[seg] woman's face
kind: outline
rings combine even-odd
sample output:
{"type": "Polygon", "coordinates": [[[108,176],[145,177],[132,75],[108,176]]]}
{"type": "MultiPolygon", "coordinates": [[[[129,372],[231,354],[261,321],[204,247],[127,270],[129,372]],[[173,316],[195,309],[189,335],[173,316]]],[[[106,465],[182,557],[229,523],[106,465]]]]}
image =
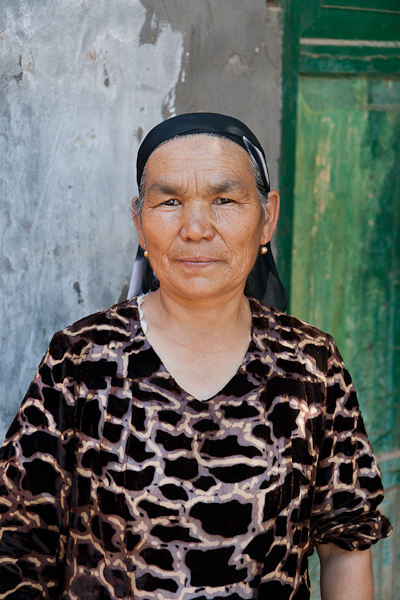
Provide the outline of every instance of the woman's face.
{"type": "Polygon", "coordinates": [[[270,205],[266,211],[259,202],[254,176],[251,169],[248,154],[234,142],[219,138],[197,135],[191,138],[183,138],[172,140],[157,148],[150,156],[146,165],[145,196],[142,215],[134,218],[141,246],[148,251],[150,261],[163,289],[170,294],[193,299],[211,298],[242,291],[261,245],[269,241],[275,228],[279,209],[279,194],[270,191],[270,205]]]}

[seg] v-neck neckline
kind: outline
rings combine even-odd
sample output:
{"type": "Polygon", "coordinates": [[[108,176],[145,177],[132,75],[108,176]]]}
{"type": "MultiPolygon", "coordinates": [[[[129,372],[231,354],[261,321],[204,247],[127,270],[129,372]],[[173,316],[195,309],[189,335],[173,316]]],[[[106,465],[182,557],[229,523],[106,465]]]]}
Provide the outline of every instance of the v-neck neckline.
{"type": "Polygon", "coordinates": [[[228,382],[217,392],[208,398],[204,399],[200,399],[195,396],[183,388],[172,375],[165,366],[161,358],[150,343],[146,336],[145,330],[148,326],[140,316],[142,312],[138,300],[139,296],[133,299],[135,303],[134,306],[137,312],[137,320],[138,326],[135,334],[142,337],[147,347],[142,350],[151,351],[159,364],[159,368],[153,373],[156,375],[160,372],[165,373],[161,378],[165,379],[165,374],[173,384],[175,389],[179,391],[181,396],[188,400],[195,400],[204,403],[209,403],[224,394],[224,390],[229,386],[231,386],[234,379],[246,372],[246,367],[254,353],[258,353],[260,350],[255,340],[254,331],[255,306],[253,298],[248,298],[250,307],[252,320],[250,341],[247,349],[242,361],[237,370],[228,382]],[[143,322],[146,324],[143,328],[143,322]]]}

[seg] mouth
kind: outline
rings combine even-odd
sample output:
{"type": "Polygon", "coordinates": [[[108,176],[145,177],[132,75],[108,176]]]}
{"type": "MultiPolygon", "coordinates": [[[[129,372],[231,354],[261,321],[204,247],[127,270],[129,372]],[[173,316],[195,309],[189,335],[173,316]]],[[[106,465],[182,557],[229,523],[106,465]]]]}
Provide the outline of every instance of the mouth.
{"type": "Polygon", "coordinates": [[[219,261],[215,259],[208,257],[201,257],[195,256],[197,257],[189,257],[179,258],[179,262],[183,263],[183,265],[189,268],[205,268],[214,264],[219,261]]]}

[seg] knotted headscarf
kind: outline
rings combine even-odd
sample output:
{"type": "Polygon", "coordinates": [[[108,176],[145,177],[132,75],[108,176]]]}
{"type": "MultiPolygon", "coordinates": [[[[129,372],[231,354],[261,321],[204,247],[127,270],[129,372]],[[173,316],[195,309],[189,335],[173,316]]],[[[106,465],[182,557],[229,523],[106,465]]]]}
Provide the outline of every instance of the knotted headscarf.
{"type": "MultiPolygon", "coordinates": [[[[154,150],[163,143],[174,138],[191,134],[198,134],[211,133],[232,140],[243,148],[257,163],[266,193],[270,192],[270,181],[265,154],[257,138],[245,124],[230,116],[214,113],[188,113],[171,118],[159,124],[150,131],[143,141],[139,149],[137,159],[137,181],[139,187],[147,160],[154,150]]],[[[259,254],[252,270],[248,277],[245,293],[250,296],[284,311],[287,305],[287,298],[285,289],[279,277],[269,242],[267,243],[268,252],[264,255],[259,254]]],[[[143,249],[139,246],[133,270],[128,298],[158,288],[158,283],[150,264],[144,256],[143,249]]]]}

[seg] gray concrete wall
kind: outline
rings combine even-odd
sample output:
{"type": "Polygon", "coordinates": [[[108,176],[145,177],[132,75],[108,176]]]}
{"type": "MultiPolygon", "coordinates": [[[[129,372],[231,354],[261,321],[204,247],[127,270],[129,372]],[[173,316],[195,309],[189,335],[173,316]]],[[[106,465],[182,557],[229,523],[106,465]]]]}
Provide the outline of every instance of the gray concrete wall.
{"type": "Polygon", "coordinates": [[[130,216],[130,200],[136,193],[134,161],[140,141],[153,125],[174,114],[191,111],[219,111],[238,117],[254,129],[267,152],[273,182],[277,183],[277,161],[279,156],[281,45],[277,9],[268,9],[264,0],[140,0],[19,0],[0,0],[0,304],[0,437],[3,438],[53,333],[80,318],[125,298],[137,242],[130,216]]]}

